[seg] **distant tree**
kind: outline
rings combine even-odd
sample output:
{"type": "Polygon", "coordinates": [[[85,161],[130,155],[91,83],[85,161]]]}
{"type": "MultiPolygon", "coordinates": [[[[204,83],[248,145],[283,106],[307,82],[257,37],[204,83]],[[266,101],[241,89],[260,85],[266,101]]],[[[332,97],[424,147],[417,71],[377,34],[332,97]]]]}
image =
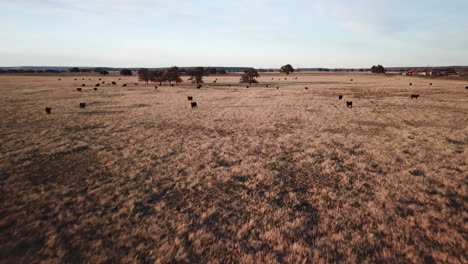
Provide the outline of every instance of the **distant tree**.
{"type": "Polygon", "coordinates": [[[91,72],[91,69],[80,69],[80,71],[84,73],[91,72]]]}
{"type": "Polygon", "coordinates": [[[74,73],[80,72],[80,69],[76,67],[72,67],[74,68],[71,68],[67,71],[74,73]]]}
{"type": "Polygon", "coordinates": [[[293,72],[294,72],[294,68],[289,64],[282,66],[280,70],[280,72],[284,73],[288,75],[293,72]]]}
{"type": "Polygon", "coordinates": [[[240,82],[243,83],[249,83],[250,85],[253,83],[257,83],[259,82],[255,79],[258,78],[260,76],[256,70],[247,70],[243,72],[245,73],[241,76],[240,82]]]}
{"type": "Polygon", "coordinates": [[[0,74],[5,73],[6,73],[6,71],[2,69],[0,69],[0,74]]]}
{"type": "Polygon", "coordinates": [[[179,83],[183,82],[182,81],[181,77],[180,79],[181,74],[178,67],[174,66],[172,67],[166,71],[167,77],[167,81],[169,81],[169,84],[172,84],[172,82],[179,83]]]}
{"type": "Polygon", "coordinates": [[[264,69],[258,69],[258,72],[263,73],[268,71],[264,69]]]}
{"type": "Polygon", "coordinates": [[[130,76],[132,75],[132,71],[128,69],[123,69],[120,71],[120,75],[126,76],[130,76]]]}
{"type": "Polygon", "coordinates": [[[102,68],[95,68],[93,71],[93,72],[98,73],[102,72],[104,69],[102,68]]]}
{"type": "Polygon", "coordinates": [[[359,69],[360,72],[363,72],[365,70],[363,69],[359,69]]]}
{"type": "Polygon", "coordinates": [[[224,69],[218,69],[218,74],[226,74],[226,70],[224,69]]]}
{"type": "Polygon", "coordinates": [[[159,70],[155,70],[150,72],[150,81],[155,82],[159,82],[160,85],[162,85],[162,83],[167,81],[167,73],[164,71],[159,70]]]}
{"type": "Polygon", "coordinates": [[[101,75],[107,75],[110,73],[106,70],[101,70],[103,71],[99,72],[101,75]]]}
{"type": "Polygon", "coordinates": [[[147,83],[147,85],[151,78],[151,72],[147,69],[142,68],[138,70],[138,77],[140,81],[143,81],[147,83]]]}
{"type": "Polygon", "coordinates": [[[216,68],[210,68],[206,69],[207,74],[217,74],[218,72],[216,68]]]}
{"type": "Polygon", "coordinates": [[[205,72],[204,68],[200,67],[195,67],[197,68],[189,69],[187,72],[187,73],[190,77],[189,80],[193,81],[191,82],[195,82],[198,84],[203,83],[203,76],[205,76],[205,72]]]}
{"type": "Polygon", "coordinates": [[[386,72],[385,68],[381,65],[377,65],[379,66],[372,66],[371,71],[372,73],[383,74],[386,72]]]}

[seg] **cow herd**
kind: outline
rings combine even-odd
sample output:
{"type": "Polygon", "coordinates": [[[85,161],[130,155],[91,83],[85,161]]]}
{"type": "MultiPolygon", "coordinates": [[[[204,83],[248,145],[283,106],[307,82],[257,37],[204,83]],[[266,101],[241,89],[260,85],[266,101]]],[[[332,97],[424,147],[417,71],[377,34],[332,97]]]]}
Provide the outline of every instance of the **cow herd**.
{"type": "MultiPolygon", "coordinates": [[[[193,96],[188,96],[187,98],[191,105],[191,108],[197,108],[197,102],[193,102],[193,96]]],[[[352,108],[353,106],[353,102],[351,101],[346,101],[346,107],[348,108],[352,108]]],[[[411,94],[410,97],[412,99],[418,99],[420,95],[418,94],[411,94]]],[[[47,114],[51,114],[52,109],[51,107],[47,107],[46,106],[45,111],[47,114]]],[[[86,103],[80,103],[79,105],[80,109],[85,109],[86,107],[86,103]]],[[[97,91],[101,83],[97,83],[93,89],[97,91]]],[[[338,95],[338,100],[342,100],[344,96],[342,95],[338,95]]],[[[198,84],[196,88],[201,90],[202,86],[203,85],[199,84],[198,84]]],[[[113,84],[111,85],[116,85],[118,84],[114,81],[113,81],[108,85],[113,84]]],[[[77,88],[75,89],[79,92],[82,92],[82,88],[77,88]]],[[[127,87],[127,84],[123,84],[122,87],[127,87]]],[[[306,87],[303,89],[307,90],[310,88],[306,87]]],[[[84,84],[82,84],[82,87],[83,87],[87,86],[84,84]]],[[[411,86],[414,84],[410,83],[408,84],[411,86]]],[[[269,86],[267,83],[266,85],[267,89],[269,86]]],[[[279,90],[279,86],[277,86],[276,89],[279,90]]],[[[465,89],[468,90],[468,86],[466,86],[465,89]]],[[[104,80],[101,84],[105,84],[104,80]]],[[[155,85],[155,89],[159,88],[155,85]]],[[[250,86],[246,86],[246,88],[250,88],[250,86]]],[[[355,80],[351,79],[350,79],[351,82],[355,80]]],[[[432,83],[429,83],[430,86],[432,86],[432,83]]],[[[213,82],[216,83],[217,79],[213,82]]],[[[61,78],[57,80],[61,81],[61,78]]],[[[139,83],[135,83],[136,86],[139,83]]],[[[170,85],[174,87],[174,84],[170,85]]],[[[231,86],[230,84],[229,87],[231,86]]]]}

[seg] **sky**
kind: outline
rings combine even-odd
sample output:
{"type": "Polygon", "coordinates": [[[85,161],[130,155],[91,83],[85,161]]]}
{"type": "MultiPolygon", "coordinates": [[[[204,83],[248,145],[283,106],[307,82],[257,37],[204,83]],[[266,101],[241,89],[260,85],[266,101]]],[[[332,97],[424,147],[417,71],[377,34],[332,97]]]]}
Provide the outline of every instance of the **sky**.
{"type": "Polygon", "coordinates": [[[358,0],[163,0],[0,0],[0,14],[2,25],[0,32],[0,66],[83,66],[128,67],[209,66],[247,66],[261,68],[276,68],[288,63],[297,68],[314,67],[338,68],[342,67],[365,68],[379,64],[386,66],[439,66],[468,65],[468,0],[408,0],[404,1],[358,0]]]}

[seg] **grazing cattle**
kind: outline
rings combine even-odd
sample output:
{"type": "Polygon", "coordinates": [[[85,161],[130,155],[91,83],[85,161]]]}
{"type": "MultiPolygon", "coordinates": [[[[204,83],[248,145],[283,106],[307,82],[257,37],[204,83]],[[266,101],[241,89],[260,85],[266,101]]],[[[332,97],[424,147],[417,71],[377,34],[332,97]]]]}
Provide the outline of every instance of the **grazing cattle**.
{"type": "Polygon", "coordinates": [[[246,86],[246,88],[249,88],[249,86],[246,86]]]}
{"type": "Polygon", "coordinates": [[[274,78],[271,79],[274,80],[274,78]]]}
{"type": "Polygon", "coordinates": [[[138,83],[135,83],[135,85],[138,85],[138,83]]]}
{"type": "Polygon", "coordinates": [[[123,84],[123,87],[126,87],[127,85],[128,84],[123,84]]]}
{"type": "Polygon", "coordinates": [[[159,86],[155,86],[155,89],[159,88],[157,87],[159,86]]]}
{"type": "Polygon", "coordinates": [[[101,78],[98,79],[101,80],[101,78]]]}
{"type": "Polygon", "coordinates": [[[277,87],[277,91],[279,88],[280,87],[277,87]]]}
{"type": "Polygon", "coordinates": [[[105,84],[105,81],[103,81],[102,84],[105,84]]]}
{"type": "Polygon", "coordinates": [[[174,84],[171,84],[172,87],[174,87],[174,84]]]}
{"type": "Polygon", "coordinates": [[[214,83],[218,82],[216,81],[216,80],[212,82],[214,83]]]}
{"type": "Polygon", "coordinates": [[[348,108],[352,108],[352,101],[346,101],[346,105],[348,108]]]}
{"type": "Polygon", "coordinates": [[[74,80],[76,81],[78,79],[75,78],[74,80]]]}
{"type": "Polygon", "coordinates": [[[79,105],[81,109],[85,109],[86,107],[86,103],[80,103],[79,105]]]}
{"type": "Polygon", "coordinates": [[[82,84],[82,87],[85,87],[85,84],[82,84]]]}
{"type": "Polygon", "coordinates": [[[188,101],[192,101],[193,99],[193,97],[192,96],[188,96],[188,101]]]}
{"type": "Polygon", "coordinates": [[[411,99],[418,99],[419,95],[415,94],[412,94],[411,97],[411,99]]]}
{"type": "Polygon", "coordinates": [[[196,108],[197,107],[197,103],[195,102],[191,102],[191,108],[196,108]]]}
{"type": "Polygon", "coordinates": [[[82,90],[82,88],[76,88],[77,91],[81,92],[82,90]]]}
{"type": "Polygon", "coordinates": [[[468,90],[468,86],[466,86],[465,89],[468,90]]]}
{"type": "Polygon", "coordinates": [[[266,84],[266,88],[270,87],[268,86],[270,85],[266,84]]]}
{"type": "Polygon", "coordinates": [[[308,90],[308,87],[305,87],[305,90],[308,90]]]}
{"type": "Polygon", "coordinates": [[[98,83],[94,86],[99,87],[101,85],[98,83]]]}
{"type": "MultiPolygon", "coordinates": [[[[91,80],[91,78],[88,79],[91,80]]],[[[83,78],[83,80],[84,80],[84,79],[83,78]]]]}
{"type": "Polygon", "coordinates": [[[97,91],[98,90],[95,86],[94,89],[94,91],[97,91]]]}
{"type": "Polygon", "coordinates": [[[338,97],[340,101],[341,100],[343,99],[343,95],[339,95],[338,97]]]}
{"type": "Polygon", "coordinates": [[[228,87],[231,87],[230,83],[229,85],[228,83],[228,87]]]}
{"type": "Polygon", "coordinates": [[[412,86],[412,83],[409,83],[410,86],[412,86]]]}
{"type": "Polygon", "coordinates": [[[84,78],[81,79],[84,80],[84,78]]]}
{"type": "Polygon", "coordinates": [[[432,83],[428,84],[431,86],[432,86],[432,83]]]}
{"type": "Polygon", "coordinates": [[[202,87],[202,85],[200,83],[198,86],[197,84],[197,89],[203,88],[202,87]]]}
{"type": "Polygon", "coordinates": [[[58,81],[61,81],[61,79],[58,79],[58,81]]]}
{"type": "Polygon", "coordinates": [[[284,79],[287,80],[287,78],[284,79]]]}
{"type": "Polygon", "coordinates": [[[115,83],[113,80],[112,85],[116,85],[116,81],[115,83]]]}
{"type": "Polygon", "coordinates": [[[51,114],[51,108],[50,107],[46,107],[45,110],[45,111],[47,114],[51,114]]]}

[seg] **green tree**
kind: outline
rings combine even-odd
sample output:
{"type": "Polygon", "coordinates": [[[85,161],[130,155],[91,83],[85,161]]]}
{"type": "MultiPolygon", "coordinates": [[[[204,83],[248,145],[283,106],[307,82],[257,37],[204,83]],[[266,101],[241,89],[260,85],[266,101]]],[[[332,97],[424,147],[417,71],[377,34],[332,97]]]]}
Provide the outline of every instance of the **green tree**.
{"type": "Polygon", "coordinates": [[[123,69],[120,71],[120,75],[126,76],[130,76],[132,75],[132,71],[128,69],[123,69]]]}
{"type": "Polygon", "coordinates": [[[258,78],[260,76],[256,70],[247,70],[243,72],[245,73],[241,76],[240,82],[243,83],[249,83],[250,85],[253,83],[257,83],[259,82],[255,79],[258,78]]]}
{"type": "Polygon", "coordinates": [[[74,73],[80,72],[80,69],[76,67],[72,67],[74,68],[71,68],[67,71],[74,73]]]}
{"type": "Polygon", "coordinates": [[[159,83],[161,87],[162,83],[167,81],[167,73],[164,71],[159,70],[155,70],[150,73],[150,80],[153,82],[159,82],[159,83]]]}
{"type": "Polygon", "coordinates": [[[284,73],[288,75],[289,75],[289,74],[294,72],[294,68],[289,64],[282,66],[280,70],[280,72],[284,73]]]}
{"type": "Polygon", "coordinates": [[[371,71],[372,73],[383,74],[386,72],[385,68],[381,65],[377,65],[379,66],[373,66],[371,67],[371,71]]]}

